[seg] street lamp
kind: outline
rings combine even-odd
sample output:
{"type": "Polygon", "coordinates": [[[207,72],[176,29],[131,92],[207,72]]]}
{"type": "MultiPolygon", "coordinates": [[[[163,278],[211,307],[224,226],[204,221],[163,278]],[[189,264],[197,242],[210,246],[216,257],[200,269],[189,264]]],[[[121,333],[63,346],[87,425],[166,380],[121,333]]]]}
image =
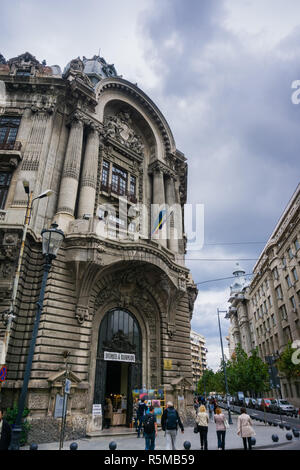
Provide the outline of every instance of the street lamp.
{"type": "Polygon", "coordinates": [[[38,200],[52,195],[53,191],[48,189],[37,196],[38,197],[33,198],[33,191],[30,191],[29,185],[28,181],[24,180],[23,183],[24,190],[27,195],[27,204],[24,223],[21,243],[17,267],[14,279],[10,304],[9,310],[3,314],[3,320],[6,326],[5,338],[2,346],[2,350],[0,360],[1,365],[6,365],[6,356],[8,348],[12,323],[12,322],[15,317],[15,305],[21,269],[26,238],[28,228],[30,221],[33,204],[35,200],[38,200]]]}
{"type": "Polygon", "coordinates": [[[230,409],[229,397],[228,386],[226,370],[226,366],[224,356],[223,344],[222,337],[220,320],[219,313],[226,313],[227,315],[227,311],[224,311],[217,309],[218,319],[219,330],[221,347],[222,353],[223,366],[225,383],[226,393],[226,397],[228,413],[228,423],[231,424],[232,424],[231,414],[230,409]]]}
{"type": "Polygon", "coordinates": [[[45,258],[44,270],[39,298],[37,304],[36,316],[34,324],[30,346],[26,366],[23,383],[18,405],[18,413],[12,433],[12,440],[10,448],[12,450],[18,450],[20,445],[20,441],[22,418],[28,389],[28,385],[30,378],[32,363],[38,331],[40,319],[42,313],[45,290],[48,276],[53,259],[55,259],[58,251],[64,239],[64,233],[56,227],[58,227],[57,223],[53,223],[50,229],[45,229],[41,231],[42,239],[42,251],[45,258]]]}

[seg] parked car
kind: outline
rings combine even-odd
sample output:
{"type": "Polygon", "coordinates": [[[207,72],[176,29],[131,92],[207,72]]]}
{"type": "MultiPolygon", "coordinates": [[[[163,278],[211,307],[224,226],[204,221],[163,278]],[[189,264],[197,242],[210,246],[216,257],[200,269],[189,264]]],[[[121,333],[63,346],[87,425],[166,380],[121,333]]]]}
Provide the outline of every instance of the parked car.
{"type": "Polygon", "coordinates": [[[250,400],[249,407],[253,409],[256,407],[256,399],[252,397],[250,397],[249,400],[250,400]]]}
{"type": "Polygon", "coordinates": [[[244,400],[244,404],[246,408],[250,408],[251,403],[251,399],[249,397],[245,397],[244,400]]]}
{"type": "Polygon", "coordinates": [[[263,398],[260,405],[260,410],[263,411],[270,412],[270,408],[272,400],[274,400],[274,398],[263,398]]]}
{"type": "Polygon", "coordinates": [[[245,401],[244,393],[242,392],[237,392],[236,396],[234,398],[234,405],[239,406],[244,406],[244,399],[245,401]]]}
{"type": "Polygon", "coordinates": [[[255,408],[258,410],[260,410],[260,406],[262,401],[262,398],[258,398],[256,399],[255,408]]]}
{"type": "Polygon", "coordinates": [[[274,413],[279,413],[288,415],[292,416],[297,414],[297,409],[286,400],[284,399],[279,399],[277,400],[272,400],[271,408],[274,413]]]}

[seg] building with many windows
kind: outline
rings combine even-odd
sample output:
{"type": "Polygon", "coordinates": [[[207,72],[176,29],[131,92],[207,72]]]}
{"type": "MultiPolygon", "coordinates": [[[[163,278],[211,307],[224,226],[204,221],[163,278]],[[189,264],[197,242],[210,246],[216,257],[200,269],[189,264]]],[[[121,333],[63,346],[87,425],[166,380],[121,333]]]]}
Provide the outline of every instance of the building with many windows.
{"type": "Polygon", "coordinates": [[[300,378],[295,377],[290,380],[283,376],[279,376],[280,383],[274,371],[276,360],[290,342],[294,343],[300,340],[300,199],[300,184],[299,184],[281,217],[254,267],[253,277],[250,283],[244,280],[244,270],[237,270],[234,274],[238,279],[231,287],[229,315],[231,324],[229,337],[230,341],[229,347],[231,352],[239,343],[248,354],[257,347],[261,358],[269,364],[272,372],[270,382],[273,389],[269,392],[286,398],[297,406],[300,406],[300,378]]]}
{"type": "Polygon", "coordinates": [[[0,55],[0,254],[1,258],[0,273],[0,342],[9,373],[1,391],[2,407],[11,406],[18,396],[22,383],[43,269],[41,249],[41,230],[55,221],[65,234],[64,243],[52,265],[48,280],[29,384],[28,405],[38,440],[43,438],[41,430],[48,430],[47,440],[59,432],[58,404],[66,368],[66,357],[71,371],[71,393],[68,402],[67,425],[81,435],[95,425],[92,413],[94,403],[103,406],[107,397],[111,397],[116,415],[114,423],[131,425],[133,399],[132,390],[154,390],[176,403],[177,396],[184,397],[184,415],[192,409],[192,377],[190,339],[190,323],[197,291],[185,263],[184,207],[187,191],[187,159],[176,147],[172,133],[162,113],[143,91],[117,74],[115,67],[99,56],[71,60],[62,73],[58,66],[46,66],[29,53],[7,60],[0,55]],[[6,318],[19,251],[27,202],[24,180],[35,198],[47,189],[53,190],[52,196],[34,201],[25,247],[9,343],[6,343],[6,318]]]}
{"type": "Polygon", "coordinates": [[[206,355],[207,351],[206,346],[206,341],[204,336],[192,330],[191,333],[191,351],[192,363],[193,381],[195,386],[203,374],[204,371],[207,367],[207,362],[206,355]]]}

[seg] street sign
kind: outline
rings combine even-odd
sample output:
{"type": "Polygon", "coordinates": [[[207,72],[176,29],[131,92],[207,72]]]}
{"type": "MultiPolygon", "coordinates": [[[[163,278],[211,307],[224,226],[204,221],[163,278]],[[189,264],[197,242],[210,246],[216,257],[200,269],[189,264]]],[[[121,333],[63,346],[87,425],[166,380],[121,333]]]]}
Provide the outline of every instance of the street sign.
{"type": "Polygon", "coordinates": [[[102,405],[100,404],[93,404],[92,415],[95,416],[102,416],[102,405]]]}
{"type": "Polygon", "coordinates": [[[170,359],[164,359],[164,370],[172,370],[172,360],[170,359]]]}
{"type": "Polygon", "coordinates": [[[0,382],[3,383],[4,383],[5,379],[6,381],[7,373],[7,368],[8,367],[4,366],[2,368],[1,366],[0,373],[0,382]]]}
{"type": "Polygon", "coordinates": [[[65,384],[65,394],[69,394],[70,393],[71,385],[71,381],[68,379],[66,379],[65,384]]]}

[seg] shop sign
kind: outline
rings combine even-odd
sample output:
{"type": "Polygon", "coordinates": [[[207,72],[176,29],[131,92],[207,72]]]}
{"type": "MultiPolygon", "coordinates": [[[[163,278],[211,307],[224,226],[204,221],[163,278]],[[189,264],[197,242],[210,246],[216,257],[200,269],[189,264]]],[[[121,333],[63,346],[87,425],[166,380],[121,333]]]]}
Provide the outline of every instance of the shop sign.
{"type": "Polygon", "coordinates": [[[135,354],[122,353],[106,351],[104,353],[104,360],[109,361],[132,362],[135,362],[135,354]]]}
{"type": "Polygon", "coordinates": [[[164,359],[164,370],[172,370],[172,360],[168,359],[164,359]]]}

